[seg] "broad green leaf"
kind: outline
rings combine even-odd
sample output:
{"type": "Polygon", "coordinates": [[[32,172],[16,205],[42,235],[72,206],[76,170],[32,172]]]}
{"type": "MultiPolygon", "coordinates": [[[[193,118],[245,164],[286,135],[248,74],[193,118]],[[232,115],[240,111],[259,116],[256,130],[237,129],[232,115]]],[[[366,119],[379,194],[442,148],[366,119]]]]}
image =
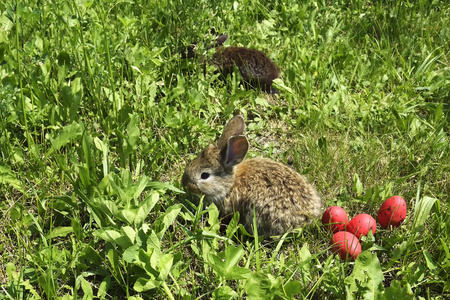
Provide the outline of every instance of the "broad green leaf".
{"type": "Polygon", "coordinates": [[[6,264],[6,273],[10,281],[13,282],[15,278],[13,277],[16,269],[16,266],[12,263],[10,262],[6,264]]]}
{"type": "Polygon", "coordinates": [[[81,138],[83,130],[83,126],[77,123],[73,122],[72,124],[68,125],[58,132],[58,135],[52,141],[52,148],[48,151],[47,155],[49,155],[56,151],[57,151],[62,147],[72,142],[81,138]]]}
{"type": "Polygon", "coordinates": [[[47,239],[51,239],[57,237],[64,237],[68,235],[70,233],[74,232],[73,228],[70,226],[66,227],[60,227],[52,228],[51,232],[46,236],[47,239]]]}
{"type": "Polygon", "coordinates": [[[222,286],[220,287],[215,289],[213,293],[213,299],[218,300],[225,300],[234,299],[238,297],[238,295],[231,287],[227,286],[222,286]]]}
{"type": "Polygon", "coordinates": [[[414,219],[413,228],[414,230],[419,231],[420,229],[423,225],[428,217],[432,207],[438,199],[433,198],[426,196],[420,200],[416,201],[414,215],[414,219]]]}
{"type": "Polygon", "coordinates": [[[220,252],[219,256],[211,253],[209,255],[209,260],[211,267],[216,271],[217,275],[222,277],[226,280],[232,280],[245,279],[251,277],[251,271],[238,265],[239,261],[241,260],[245,253],[241,246],[237,247],[233,246],[227,246],[224,252],[220,252]]]}
{"type": "Polygon", "coordinates": [[[9,166],[6,166],[0,165],[0,186],[4,184],[5,185],[10,185],[17,190],[23,193],[24,191],[21,181],[16,177],[14,173],[9,166]]]}
{"type": "Polygon", "coordinates": [[[213,203],[208,206],[208,223],[210,226],[209,231],[215,232],[218,233],[220,229],[220,225],[219,212],[215,204],[213,203]]]}
{"type": "Polygon", "coordinates": [[[104,277],[98,288],[97,295],[98,298],[101,299],[106,299],[107,294],[108,296],[108,291],[111,284],[111,277],[109,276],[105,276],[107,277],[104,277]]]}
{"type": "MultiPolygon", "coordinates": [[[[160,257],[157,270],[159,271],[159,273],[158,280],[163,281],[165,281],[167,278],[168,274],[169,274],[173,264],[173,258],[174,258],[172,254],[165,254],[160,257]]],[[[155,250],[154,254],[156,252],[155,250]]]]}
{"type": "Polygon", "coordinates": [[[5,34],[5,36],[1,35],[0,36],[0,42],[5,42],[10,40],[6,39],[6,34],[8,32],[14,27],[14,23],[5,15],[7,14],[3,14],[1,15],[0,16],[0,22],[2,30],[5,34]]]}
{"type": "Polygon", "coordinates": [[[247,293],[247,299],[271,299],[286,298],[284,290],[283,291],[282,277],[279,276],[275,277],[270,274],[259,272],[255,272],[247,281],[245,286],[245,290],[247,293]]]}
{"type": "Polygon", "coordinates": [[[92,288],[89,282],[87,281],[83,278],[81,278],[81,285],[84,295],[83,294],[83,299],[87,299],[88,300],[93,299],[93,293],[92,288]]]}
{"type": "Polygon", "coordinates": [[[408,285],[405,285],[405,283],[398,280],[394,280],[391,282],[391,286],[386,288],[384,293],[382,297],[379,299],[386,300],[403,300],[403,299],[407,300],[411,300],[416,299],[413,293],[410,292],[410,286],[408,289],[408,285]]]}
{"type": "Polygon", "coordinates": [[[114,229],[100,229],[98,230],[93,232],[93,235],[106,241],[120,246],[124,249],[126,249],[131,246],[132,246],[132,241],[127,237],[123,231],[120,232],[114,229]]]}
{"type": "Polygon", "coordinates": [[[131,211],[123,213],[125,219],[129,222],[134,222],[135,216],[136,215],[138,206],[141,205],[140,201],[136,201],[141,197],[142,192],[147,188],[148,177],[144,175],[134,182],[133,177],[130,171],[125,169],[120,169],[120,174],[112,173],[112,172],[105,177],[102,181],[100,185],[101,189],[106,189],[111,188],[112,190],[107,190],[108,192],[113,194],[119,196],[119,203],[129,209],[131,211]]]}
{"type": "Polygon", "coordinates": [[[107,152],[107,148],[108,149],[105,143],[97,137],[95,137],[94,140],[94,144],[96,148],[100,151],[105,152],[107,152]]]}
{"type": "MultiPolygon", "coordinates": [[[[139,178],[139,179],[136,183],[132,185],[133,193],[133,199],[135,199],[135,200],[139,198],[147,186],[149,179],[147,176],[143,175],[143,176],[139,178]]],[[[131,187],[130,188],[131,190],[131,187]]]]}
{"type": "Polygon", "coordinates": [[[443,113],[443,103],[441,102],[438,106],[435,111],[434,121],[436,124],[440,122],[444,114],[443,113]]]}
{"type": "Polygon", "coordinates": [[[23,286],[25,290],[32,294],[34,297],[35,298],[30,297],[30,299],[42,299],[39,294],[30,282],[30,280],[25,280],[21,282],[21,286],[23,286]]]}
{"type": "Polygon", "coordinates": [[[138,254],[141,249],[140,245],[136,244],[128,248],[123,252],[122,257],[124,260],[125,261],[129,263],[135,264],[143,268],[145,266],[142,264],[140,264],[140,262],[138,259],[138,254]]]}
{"type": "Polygon", "coordinates": [[[159,262],[164,254],[160,251],[153,249],[152,248],[151,254],[145,253],[145,255],[144,256],[144,251],[142,250],[139,251],[139,257],[141,261],[146,263],[150,263],[150,268],[145,269],[148,273],[150,276],[150,274],[156,277],[160,274],[152,271],[154,270],[158,271],[159,262]],[[148,261],[147,257],[151,258],[148,261]]]}
{"type": "Polygon", "coordinates": [[[302,285],[299,281],[293,280],[285,284],[284,289],[286,293],[289,298],[292,298],[297,295],[301,293],[302,289],[302,285]]]}
{"type": "Polygon", "coordinates": [[[239,222],[239,212],[235,212],[233,216],[226,229],[226,237],[231,238],[233,237],[238,228],[239,222]]]}
{"type": "Polygon", "coordinates": [[[300,257],[303,263],[305,261],[310,261],[310,260],[312,257],[311,253],[308,248],[308,244],[304,243],[300,251],[300,257]]]}
{"type": "Polygon", "coordinates": [[[132,25],[134,25],[138,20],[135,18],[122,17],[118,17],[118,18],[121,22],[125,28],[132,27],[132,25]]]}
{"type": "Polygon", "coordinates": [[[354,299],[355,294],[364,299],[375,299],[381,296],[384,289],[382,284],[384,277],[377,255],[367,251],[363,251],[356,259],[352,274],[345,279],[347,294],[347,299],[354,299]]]}
{"type": "Polygon", "coordinates": [[[153,192],[148,196],[147,196],[145,200],[140,204],[135,217],[134,222],[135,226],[139,227],[139,225],[140,227],[147,216],[148,216],[150,212],[159,200],[159,194],[155,192],[153,192]]]}
{"type": "Polygon", "coordinates": [[[181,204],[177,204],[172,206],[168,208],[166,212],[155,221],[154,227],[158,237],[161,239],[165,232],[173,222],[174,222],[182,208],[181,204]]]}
{"type": "Polygon", "coordinates": [[[160,250],[150,249],[146,253],[143,249],[139,249],[136,256],[132,257],[132,253],[127,254],[125,258],[129,262],[134,264],[144,269],[148,276],[148,278],[141,277],[136,283],[134,287],[138,292],[145,291],[157,287],[163,283],[166,279],[172,267],[173,263],[174,256],[171,254],[164,254],[159,251],[160,250]]]}
{"type": "Polygon", "coordinates": [[[143,292],[148,291],[155,288],[159,287],[162,283],[161,281],[153,280],[140,277],[136,282],[133,287],[134,290],[138,292],[143,292]]]}
{"type": "Polygon", "coordinates": [[[119,219],[125,222],[129,225],[133,225],[136,217],[137,215],[137,209],[121,209],[123,210],[119,210],[119,212],[117,216],[119,219]]]}
{"type": "Polygon", "coordinates": [[[41,37],[39,36],[35,36],[35,45],[38,50],[39,48],[39,51],[43,51],[43,41],[41,37]]]}
{"type": "Polygon", "coordinates": [[[119,215],[120,211],[116,204],[112,201],[111,200],[107,200],[101,199],[103,200],[99,201],[99,208],[106,214],[117,217],[119,215]]]}
{"type": "Polygon", "coordinates": [[[160,251],[153,249],[147,249],[147,251],[142,250],[141,248],[137,250],[137,254],[133,263],[139,266],[143,269],[144,269],[147,274],[153,278],[151,279],[156,279],[159,274],[158,273],[156,269],[158,263],[161,256],[162,255],[160,251]]]}
{"type": "Polygon", "coordinates": [[[185,93],[185,88],[181,86],[176,86],[178,87],[174,87],[171,91],[171,94],[169,99],[170,99],[169,101],[173,100],[174,99],[175,99],[181,95],[185,93]]]}
{"type": "Polygon", "coordinates": [[[126,299],[129,300],[142,300],[144,299],[138,296],[132,296],[126,299]]]}
{"type": "Polygon", "coordinates": [[[93,232],[93,235],[102,239],[109,242],[114,242],[119,238],[122,236],[120,232],[116,230],[112,229],[100,229],[98,230],[93,232]]]}
{"type": "Polygon", "coordinates": [[[136,234],[135,230],[131,227],[129,226],[125,226],[121,228],[121,230],[128,238],[131,242],[133,245],[135,241],[136,234]]]}
{"type": "Polygon", "coordinates": [[[132,150],[136,150],[139,144],[140,135],[139,124],[139,119],[137,116],[130,114],[130,121],[127,127],[128,139],[128,141],[132,149],[132,150]]]}
{"type": "Polygon", "coordinates": [[[93,182],[90,176],[90,171],[87,165],[81,165],[77,166],[77,172],[83,186],[91,191],[92,191],[92,187],[91,183],[93,182]]]}
{"type": "Polygon", "coordinates": [[[360,180],[359,176],[356,172],[353,177],[354,185],[354,191],[355,191],[357,195],[361,195],[363,192],[364,191],[362,183],[360,180]]]}
{"type": "Polygon", "coordinates": [[[270,105],[266,98],[261,97],[256,97],[255,102],[256,104],[264,107],[269,107],[270,105]]]}
{"type": "Polygon", "coordinates": [[[150,235],[147,237],[147,241],[146,246],[147,244],[147,249],[155,249],[159,251],[160,251],[161,247],[161,243],[158,237],[154,231],[152,230],[150,235]]]}
{"type": "Polygon", "coordinates": [[[121,202],[128,207],[130,202],[133,198],[134,191],[133,187],[129,185],[131,180],[131,173],[127,170],[122,169],[119,175],[111,172],[108,176],[110,178],[109,183],[114,192],[119,198],[120,202],[121,202]]]}
{"type": "Polygon", "coordinates": [[[184,191],[179,189],[168,183],[156,182],[148,182],[147,185],[147,187],[157,190],[170,190],[175,192],[184,194],[185,193],[184,191]]]}
{"type": "Polygon", "coordinates": [[[431,254],[427,251],[425,250],[423,253],[425,258],[428,269],[433,270],[437,269],[438,267],[434,261],[433,260],[431,254]]]}
{"type": "Polygon", "coordinates": [[[276,78],[273,82],[275,87],[281,91],[283,91],[287,93],[288,94],[292,94],[293,92],[293,90],[291,88],[284,84],[283,80],[279,78],[276,78]]]}
{"type": "Polygon", "coordinates": [[[78,110],[81,102],[82,96],[82,86],[81,79],[82,78],[78,77],[71,82],[70,92],[70,102],[69,111],[70,121],[74,121],[76,118],[78,114],[78,110]]]}
{"type": "Polygon", "coordinates": [[[97,250],[99,249],[95,249],[91,246],[89,246],[84,249],[84,252],[91,262],[98,265],[102,264],[105,258],[104,257],[104,253],[99,251],[97,250]]]}
{"type": "Polygon", "coordinates": [[[225,256],[226,270],[230,270],[236,266],[237,266],[240,260],[241,260],[245,253],[242,247],[241,246],[237,247],[232,246],[228,246],[225,250],[225,256]]]}

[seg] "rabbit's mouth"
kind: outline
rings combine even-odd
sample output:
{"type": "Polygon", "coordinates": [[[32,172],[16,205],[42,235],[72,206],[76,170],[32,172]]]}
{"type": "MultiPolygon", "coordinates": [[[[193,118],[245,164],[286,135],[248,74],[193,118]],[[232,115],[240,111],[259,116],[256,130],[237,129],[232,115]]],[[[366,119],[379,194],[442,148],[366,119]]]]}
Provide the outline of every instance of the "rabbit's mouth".
{"type": "Polygon", "coordinates": [[[187,189],[190,193],[200,197],[201,195],[202,197],[202,194],[200,190],[196,185],[191,183],[188,183],[185,185],[187,189]]]}

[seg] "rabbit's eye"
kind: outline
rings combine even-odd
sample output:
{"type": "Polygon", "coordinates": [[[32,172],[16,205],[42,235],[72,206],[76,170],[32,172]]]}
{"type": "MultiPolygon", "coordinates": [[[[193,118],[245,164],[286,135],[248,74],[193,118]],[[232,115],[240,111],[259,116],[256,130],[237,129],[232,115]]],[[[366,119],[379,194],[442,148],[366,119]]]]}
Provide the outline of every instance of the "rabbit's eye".
{"type": "Polygon", "coordinates": [[[209,173],[203,172],[201,175],[201,179],[203,179],[204,180],[209,178],[209,173]]]}

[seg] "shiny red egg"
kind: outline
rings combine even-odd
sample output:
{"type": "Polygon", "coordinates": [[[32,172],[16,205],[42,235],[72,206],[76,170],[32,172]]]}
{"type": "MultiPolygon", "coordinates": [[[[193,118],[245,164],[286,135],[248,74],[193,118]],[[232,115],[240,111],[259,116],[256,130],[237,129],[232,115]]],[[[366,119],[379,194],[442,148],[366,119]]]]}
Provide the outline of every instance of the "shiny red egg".
{"type": "Polygon", "coordinates": [[[339,254],[340,258],[343,260],[349,259],[354,261],[361,252],[361,245],[357,237],[351,233],[346,231],[340,231],[336,233],[335,232],[330,241],[332,248],[333,253],[339,254]]]}
{"type": "Polygon", "coordinates": [[[339,231],[343,231],[345,230],[348,223],[348,218],[347,214],[344,209],[338,206],[332,206],[328,208],[327,208],[323,214],[322,217],[322,222],[327,228],[331,229],[333,233],[335,233],[339,231]]]}
{"type": "Polygon", "coordinates": [[[376,230],[376,221],[373,217],[368,214],[360,214],[356,216],[349,222],[349,223],[347,227],[347,231],[354,234],[358,239],[362,235],[368,236],[367,235],[371,229],[372,230],[372,234],[375,234],[376,230]]]}
{"type": "Polygon", "coordinates": [[[393,196],[386,200],[381,206],[378,212],[378,222],[383,228],[394,227],[399,227],[406,217],[407,209],[406,202],[402,197],[398,196],[393,196]]]}

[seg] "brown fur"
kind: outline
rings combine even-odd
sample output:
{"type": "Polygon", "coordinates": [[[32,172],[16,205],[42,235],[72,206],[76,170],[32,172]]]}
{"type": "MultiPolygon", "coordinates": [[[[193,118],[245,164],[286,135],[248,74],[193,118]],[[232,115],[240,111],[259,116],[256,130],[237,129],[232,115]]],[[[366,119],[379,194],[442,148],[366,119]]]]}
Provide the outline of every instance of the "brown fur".
{"type": "Polygon", "coordinates": [[[198,195],[204,195],[207,202],[214,202],[218,208],[222,217],[228,217],[236,211],[240,212],[240,221],[249,232],[253,232],[253,205],[255,208],[257,225],[259,234],[267,238],[274,235],[280,235],[291,229],[302,226],[322,214],[323,203],[314,186],[309,183],[306,178],[298,173],[288,166],[270,159],[260,158],[244,160],[248,147],[247,139],[242,135],[244,128],[244,122],[242,116],[235,116],[225,127],[224,132],[216,145],[210,145],[203,150],[201,154],[188,165],[183,175],[182,182],[190,191],[198,195]],[[206,173],[210,176],[205,179],[201,177],[206,173]]]}
{"type": "MultiPolygon", "coordinates": [[[[220,35],[217,40],[213,45],[207,46],[205,44],[206,50],[215,47],[216,51],[214,55],[211,63],[215,65],[223,75],[225,77],[233,71],[236,66],[239,70],[246,88],[259,88],[268,93],[274,94],[278,92],[272,85],[274,79],[278,78],[280,75],[280,70],[270,59],[266,54],[258,50],[242,47],[223,47],[222,44],[227,40],[228,36],[226,35],[220,35]]],[[[182,53],[182,58],[191,58],[196,56],[195,45],[190,45],[187,49],[187,51],[182,53]]]]}
{"type": "Polygon", "coordinates": [[[268,93],[277,93],[278,91],[272,87],[273,80],[279,77],[280,73],[278,68],[270,59],[266,54],[258,50],[241,47],[226,47],[228,48],[218,47],[215,52],[213,62],[219,69],[224,76],[230,73],[232,73],[235,66],[239,69],[240,72],[245,84],[252,88],[259,87],[264,91],[268,93]]]}

